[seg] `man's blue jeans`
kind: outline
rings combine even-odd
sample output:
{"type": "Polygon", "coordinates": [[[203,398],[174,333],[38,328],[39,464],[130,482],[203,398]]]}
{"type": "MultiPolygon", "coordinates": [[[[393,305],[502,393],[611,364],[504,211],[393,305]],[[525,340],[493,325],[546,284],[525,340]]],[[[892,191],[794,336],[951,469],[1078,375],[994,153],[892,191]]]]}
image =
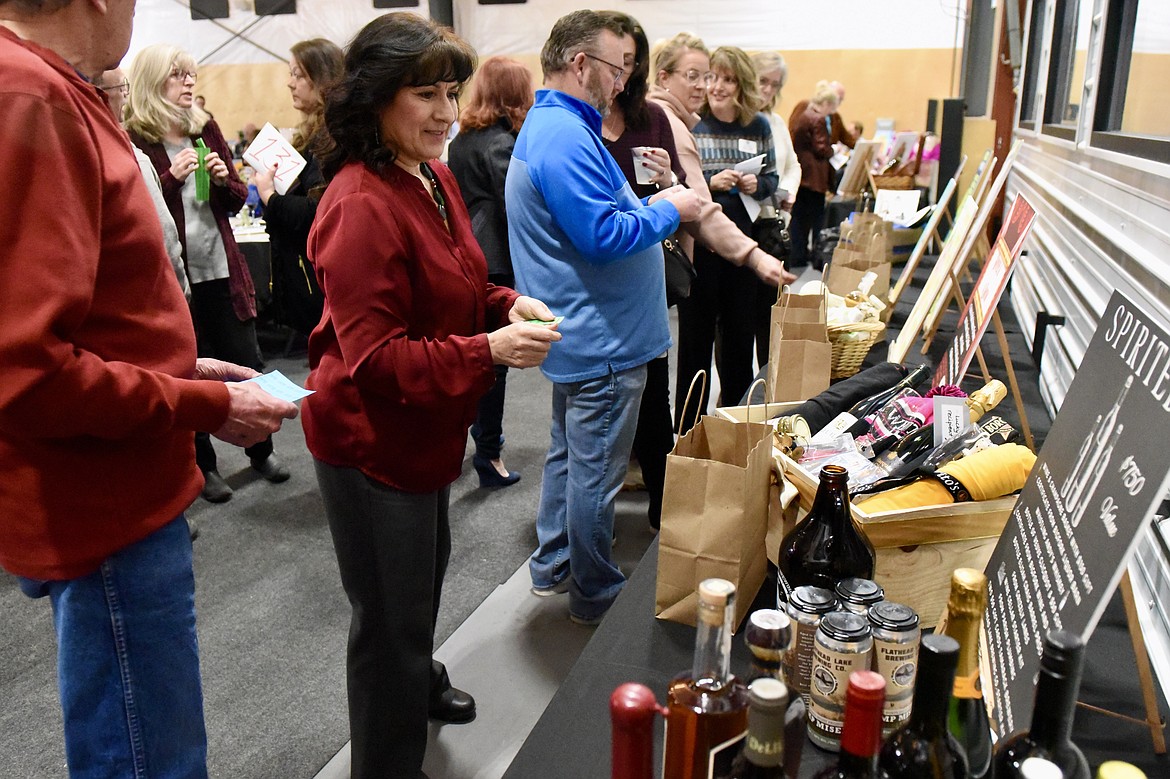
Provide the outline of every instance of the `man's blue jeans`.
{"type": "Polygon", "coordinates": [[[636,428],[639,405],[646,381],[646,365],[576,383],[553,383],[551,441],[544,469],[537,523],[538,548],[530,558],[530,572],[534,587],[550,589],[570,576],[570,613],[581,619],[597,619],[610,607],[625,583],[625,577],[612,560],[614,502],[626,474],[636,428]]]}
{"type": "Polygon", "coordinates": [[[66,757],[71,777],[87,779],[205,779],[207,748],[195,624],[192,549],[185,517],[180,516],[156,532],[108,557],[96,572],[77,579],[57,581],[20,580],[21,589],[31,597],[50,597],[58,643],[58,684],[64,719],[66,757]]]}

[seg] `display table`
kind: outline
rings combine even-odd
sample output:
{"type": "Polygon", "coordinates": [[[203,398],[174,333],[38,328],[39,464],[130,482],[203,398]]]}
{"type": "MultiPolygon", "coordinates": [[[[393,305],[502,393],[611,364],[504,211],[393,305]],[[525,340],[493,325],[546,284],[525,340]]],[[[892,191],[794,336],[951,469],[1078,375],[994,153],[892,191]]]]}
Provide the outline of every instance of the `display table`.
{"type": "MultiPolygon", "coordinates": [[[[612,691],[624,682],[639,682],[651,688],[663,704],[670,679],[691,666],[695,631],[688,626],[654,618],[658,542],[655,538],[606,617],[556,693],[504,775],[506,779],[543,779],[554,775],[561,779],[601,779],[610,776],[610,721],[608,703],[612,691]]],[[[806,741],[802,750],[801,776],[809,776],[834,761],[835,756],[821,751],[806,741]]],[[[743,677],[750,666],[749,653],[740,633],[732,638],[732,672],[743,677]]],[[[766,583],[752,609],[774,607],[774,583],[766,583]]],[[[661,766],[663,724],[660,716],[655,725],[655,766],[661,766]]]]}
{"type": "Polygon", "coordinates": [[[246,260],[252,276],[256,297],[257,312],[262,313],[272,304],[271,255],[269,237],[261,223],[246,226],[233,226],[233,235],[246,260]]]}

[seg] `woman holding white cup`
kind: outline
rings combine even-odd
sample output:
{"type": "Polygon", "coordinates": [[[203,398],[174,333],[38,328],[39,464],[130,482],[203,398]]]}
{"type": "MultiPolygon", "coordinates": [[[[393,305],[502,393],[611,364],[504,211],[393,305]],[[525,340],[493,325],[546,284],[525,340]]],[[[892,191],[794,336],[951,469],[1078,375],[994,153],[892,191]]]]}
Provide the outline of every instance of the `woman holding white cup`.
{"type": "MultiPolygon", "coordinates": [[[[618,12],[603,12],[614,18],[627,34],[623,38],[623,64],[626,74],[624,88],[611,103],[602,124],[603,140],[638,197],[644,198],[685,179],[675,148],[673,133],[663,108],[647,102],[649,65],[649,44],[643,29],[632,17],[618,12]]],[[[670,382],[668,356],[664,354],[648,363],[647,383],[642,397],[633,452],[639,463],[649,497],[648,519],[652,527],[658,528],[667,455],[673,446],[674,439],[669,392],[670,382]]]]}

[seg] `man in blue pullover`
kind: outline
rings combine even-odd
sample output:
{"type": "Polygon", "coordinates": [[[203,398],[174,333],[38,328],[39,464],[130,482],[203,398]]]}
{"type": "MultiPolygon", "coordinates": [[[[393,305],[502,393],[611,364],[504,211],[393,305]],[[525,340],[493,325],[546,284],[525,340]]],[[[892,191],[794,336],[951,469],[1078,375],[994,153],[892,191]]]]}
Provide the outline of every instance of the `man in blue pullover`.
{"type": "Polygon", "coordinates": [[[611,556],[615,497],[626,475],[648,363],[670,348],[661,241],[698,216],[700,200],[691,191],[675,186],[640,202],[601,140],[601,119],[634,66],[623,59],[623,33],[612,21],[585,9],[558,19],[540,56],[545,81],[517,139],[505,184],[512,260],[519,289],[546,301],[553,312],[564,317],[559,327],[564,337],[550,352],[541,370],[554,383],[551,443],[546,460],[537,523],[538,547],[529,560],[534,593],[540,596],[569,591],[569,618],[580,624],[597,625],[626,582],[611,556]]]}

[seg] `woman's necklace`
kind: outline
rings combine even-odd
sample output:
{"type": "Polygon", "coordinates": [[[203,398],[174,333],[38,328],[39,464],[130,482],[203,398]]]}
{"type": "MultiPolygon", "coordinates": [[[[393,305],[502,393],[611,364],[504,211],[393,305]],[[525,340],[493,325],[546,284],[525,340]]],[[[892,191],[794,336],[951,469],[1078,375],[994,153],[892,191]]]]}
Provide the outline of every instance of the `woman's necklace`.
{"type": "Polygon", "coordinates": [[[439,212],[440,217],[449,230],[447,206],[445,198],[439,186],[433,171],[429,167],[425,162],[420,165],[420,171],[429,184],[428,188],[439,212]]]}

